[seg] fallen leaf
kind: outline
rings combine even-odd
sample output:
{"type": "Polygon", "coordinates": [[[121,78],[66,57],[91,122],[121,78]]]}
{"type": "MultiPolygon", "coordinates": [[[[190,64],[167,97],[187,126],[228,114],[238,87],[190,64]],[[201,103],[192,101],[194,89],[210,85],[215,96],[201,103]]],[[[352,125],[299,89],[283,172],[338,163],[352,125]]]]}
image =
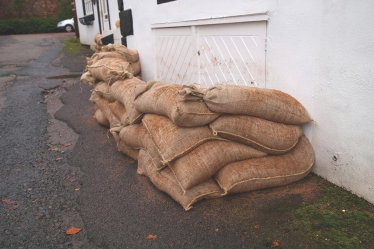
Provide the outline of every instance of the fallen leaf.
{"type": "Polygon", "coordinates": [[[258,229],[259,227],[260,229],[260,225],[255,225],[254,228],[258,229]]]}
{"type": "Polygon", "coordinates": [[[15,201],[11,201],[6,199],[3,199],[2,202],[6,203],[8,205],[14,205],[17,203],[15,201]]]}
{"type": "Polygon", "coordinates": [[[271,246],[272,248],[277,247],[280,245],[277,241],[273,241],[271,246]]]}
{"type": "Polygon", "coordinates": [[[56,161],[63,160],[63,158],[61,157],[59,157],[55,159],[56,161]]]}
{"type": "Polygon", "coordinates": [[[71,175],[75,175],[74,171],[72,174],[71,172],[71,175]]]}
{"type": "Polygon", "coordinates": [[[44,215],[42,214],[44,213],[38,213],[35,215],[40,216],[44,215]]]}
{"type": "Polygon", "coordinates": [[[246,233],[248,232],[243,232],[244,235],[248,234],[246,233]]]}
{"type": "Polygon", "coordinates": [[[21,172],[23,170],[21,169],[15,169],[15,172],[21,172]]]}
{"type": "Polygon", "coordinates": [[[9,210],[13,210],[19,208],[20,204],[19,206],[15,201],[11,201],[6,199],[3,199],[2,202],[3,202],[7,205],[8,209],[9,210]]]}
{"type": "Polygon", "coordinates": [[[32,191],[32,188],[28,188],[27,191],[32,191]]]}
{"type": "Polygon", "coordinates": [[[76,188],[75,191],[79,191],[80,189],[81,188],[76,188]]]}
{"type": "Polygon", "coordinates": [[[75,178],[71,178],[66,180],[70,181],[68,182],[74,182],[78,180],[75,178]]]}
{"type": "Polygon", "coordinates": [[[157,235],[149,234],[151,235],[148,235],[146,239],[156,239],[157,237],[157,235]]]}
{"type": "Polygon", "coordinates": [[[12,205],[8,207],[8,210],[13,210],[19,208],[20,205],[16,204],[17,205],[12,205]]]}
{"type": "Polygon", "coordinates": [[[39,101],[38,104],[45,104],[47,102],[45,101],[39,101]]]}
{"type": "Polygon", "coordinates": [[[58,151],[58,150],[57,146],[56,148],[50,148],[47,150],[52,151],[58,151]]]}
{"type": "Polygon", "coordinates": [[[67,143],[62,146],[67,147],[68,147],[72,145],[71,143],[67,143]]]}
{"type": "Polygon", "coordinates": [[[220,231],[218,230],[220,229],[215,229],[216,232],[220,231]]]}
{"type": "Polygon", "coordinates": [[[45,161],[41,160],[40,159],[39,163],[43,163],[45,161]]]}
{"type": "Polygon", "coordinates": [[[39,170],[46,170],[46,167],[40,167],[39,170]]]}
{"type": "Polygon", "coordinates": [[[82,229],[81,228],[71,227],[70,229],[66,230],[66,234],[69,235],[71,235],[79,233],[82,229]]]}
{"type": "Polygon", "coordinates": [[[33,201],[31,202],[35,203],[38,201],[36,199],[33,201]]]}

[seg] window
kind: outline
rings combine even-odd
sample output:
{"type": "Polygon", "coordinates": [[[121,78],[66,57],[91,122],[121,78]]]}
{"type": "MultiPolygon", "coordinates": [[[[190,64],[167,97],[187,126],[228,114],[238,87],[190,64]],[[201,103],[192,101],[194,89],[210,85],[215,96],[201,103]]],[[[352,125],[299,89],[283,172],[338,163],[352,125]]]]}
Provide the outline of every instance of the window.
{"type": "Polygon", "coordinates": [[[83,0],[83,9],[85,17],[87,15],[92,15],[93,13],[93,7],[92,0],[83,0]]]}

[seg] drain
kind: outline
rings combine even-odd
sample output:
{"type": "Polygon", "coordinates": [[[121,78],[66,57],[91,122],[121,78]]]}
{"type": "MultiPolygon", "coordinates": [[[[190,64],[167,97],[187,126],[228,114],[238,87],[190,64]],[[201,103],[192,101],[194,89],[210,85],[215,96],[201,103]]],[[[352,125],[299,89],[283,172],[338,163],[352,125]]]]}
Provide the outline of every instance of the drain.
{"type": "Polygon", "coordinates": [[[52,76],[45,78],[48,79],[58,79],[73,78],[79,78],[82,76],[79,74],[73,74],[69,75],[66,75],[52,76]]]}

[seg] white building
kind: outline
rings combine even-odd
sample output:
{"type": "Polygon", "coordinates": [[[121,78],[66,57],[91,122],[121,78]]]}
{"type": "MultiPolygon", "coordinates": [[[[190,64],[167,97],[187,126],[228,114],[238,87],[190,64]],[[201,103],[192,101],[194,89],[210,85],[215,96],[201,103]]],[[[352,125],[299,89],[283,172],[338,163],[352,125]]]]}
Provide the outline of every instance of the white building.
{"type": "MultiPolygon", "coordinates": [[[[164,80],[172,83],[187,84],[198,82],[207,87],[219,84],[243,84],[276,89],[289,93],[304,105],[315,122],[305,126],[304,131],[313,144],[316,160],[313,172],[333,182],[374,203],[374,122],[374,14],[374,1],[368,0],[351,1],[345,0],[260,0],[179,0],[158,4],[156,0],[123,0],[124,9],[132,9],[134,35],[127,36],[128,48],[139,50],[142,67],[142,77],[145,81],[153,79],[164,80]]],[[[114,33],[115,42],[120,42],[120,31],[115,29],[115,23],[119,18],[117,0],[96,0],[94,5],[90,0],[76,0],[78,18],[93,12],[95,19],[93,25],[79,25],[81,43],[86,44],[93,44],[93,36],[100,31],[105,35],[114,33]],[[98,17],[101,10],[109,17],[99,23],[98,17]],[[92,7],[82,11],[84,2],[92,7]]]]}

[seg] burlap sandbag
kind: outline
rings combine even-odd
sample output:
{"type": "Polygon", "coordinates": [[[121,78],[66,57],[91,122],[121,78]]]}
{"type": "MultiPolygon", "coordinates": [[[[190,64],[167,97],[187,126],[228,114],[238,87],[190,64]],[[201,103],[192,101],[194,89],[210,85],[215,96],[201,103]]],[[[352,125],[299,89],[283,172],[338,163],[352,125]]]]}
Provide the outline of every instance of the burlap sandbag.
{"type": "Polygon", "coordinates": [[[102,51],[105,52],[109,52],[114,51],[126,57],[126,60],[129,62],[135,62],[139,60],[139,54],[137,50],[133,50],[129,49],[123,45],[118,43],[111,45],[109,45],[102,47],[102,51]]]}
{"type": "Polygon", "coordinates": [[[138,123],[140,122],[143,114],[136,109],[134,104],[135,94],[135,89],[137,85],[145,85],[145,82],[144,82],[139,79],[135,77],[131,79],[121,80],[120,80],[114,83],[111,87],[111,92],[114,98],[120,102],[124,105],[127,111],[128,117],[128,122],[129,124],[138,123]]]}
{"type": "Polygon", "coordinates": [[[143,113],[149,113],[163,115],[168,117],[177,125],[183,127],[190,127],[206,125],[211,122],[219,116],[219,114],[211,112],[203,102],[197,101],[182,101],[178,93],[182,86],[163,82],[149,81],[147,85],[137,86],[137,96],[135,100],[135,106],[137,110],[143,113]]]}
{"type": "Polygon", "coordinates": [[[123,56],[123,55],[116,52],[99,52],[101,53],[96,53],[91,56],[91,58],[87,58],[87,65],[91,65],[102,59],[107,58],[117,58],[122,60],[127,61],[126,57],[123,56]]]}
{"type": "Polygon", "coordinates": [[[284,154],[291,150],[298,142],[303,133],[301,127],[294,125],[287,125],[266,120],[259,118],[243,115],[223,115],[211,123],[210,127],[213,133],[214,134],[227,139],[245,144],[264,152],[271,154],[284,154]]]}
{"type": "Polygon", "coordinates": [[[134,149],[143,149],[147,150],[150,155],[154,165],[157,170],[160,170],[165,167],[161,162],[163,160],[160,156],[156,146],[145,128],[142,124],[134,124],[123,128],[119,135],[121,139],[125,144],[127,146],[134,149]]]}
{"type": "Polygon", "coordinates": [[[105,58],[98,61],[91,66],[87,66],[87,70],[91,73],[92,76],[99,80],[104,81],[110,85],[119,79],[132,78],[134,74],[136,74],[139,72],[134,72],[132,67],[129,62],[116,58],[105,58]]]}
{"type": "Polygon", "coordinates": [[[152,114],[146,114],[142,120],[143,124],[147,130],[155,144],[157,148],[162,159],[162,162],[164,165],[173,160],[186,154],[191,151],[198,146],[205,142],[209,140],[225,140],[221,138],[212,134],[208,126],[190,127],[179,127],[172,122],[171,120],[164,116],[152,114]]]}
{"type": "Polygon", "coordinates": [[[306,137],[302,136],[295,148],[288,153],[280,156],[269,156],[261,158],[251,159],[236,162],[229,164],[221,169],[215,176],[215,178],[223,190],[227,193],[237,193],[244,192],[266,188],[284,185],[297,181],[305,177],[310,172],[314,162],[314,154],[312,146],[306,137]]]}
{"type": "Polygon", "coordinates": [[[101,34],[97,33],[94,37],[94,42],[99,45],[103,45],[102,41],[101,40],[104,36],[101,34]]]}
{"type": "Polygon", "coordinates": [[[103,113],[107,120],[109,121],[111,129],[113,127],[118,127],[122,126],[121,122],[120,121],[111,111],[108,104],[109,104],[109,102],[103,98],[101,98],[94,90],[91,95],[90,101],[96,104],[100,109],[103,113]]]}
{"type": "Polygon", "coordinates": [[[174,173],[179,183],[183,190],[187,190],[196,185],[201,183],[210,178],[219,170],[227,164],[237,161],[253,158],[263,157],[268,155],[249,146],[239,143],[228,141],[213,141],[215,140],[206,142],[187,154],[169,163],[168,165],[174,173]]]}
{"type": "Polygon", "coordinates": [[[96,84],[94,90],[99,96],[105,99],[109,102],[114,102],[115,100],[115,99],[112,94],[109,90],[110,88],[108,84],[102,81],[96,84]]]}
{"type": "Polygon", "coordinates": [[[102,112],[100,108],[98,108],[95,113],[94,116],[94,117],[97,121],[100,124],[106,127],[110,127],[110,123],[105,116],[103,112],[102,112]]]}
{"type": "Polygon", "coordinates": [[[95,77],[92,76],[90,72],[85,72],[81,77],[80,81],[83,83],[87,83],[91,85],[95,84],[96,80],[95,77]]]}
{"type": "Polygon", "coordinates": [[[139,151],[138,173],[147,176],[156,187],[160,190],[168,194],[183,207],[186,211],[192,208],[192,204],[204,198],[216,198],[222,196],[223,192],[215,181],[211,178],[204,182],[192,188],[185,192],[180,188],[176,179],[170,168],[166,168],[161,171],[157,171],[153,165],[150,155],[143,149],[139,151]]]}
{"type": "Polygon", "coordinates": [[[180,94],[182,99],[188,99],[191,95],[196,98],[203,91],[203,99],[212,112],[231,114],[247,115],[261,118],[279,123],[299,125],[312,121],[306,110],[298,101],[288,94],[277,90],[252,87],[244,86],[226,85],[222,86],[212,87],[207,91],[203,89],[192,89],[188,92],[181,92],[180,94]]]}
{"type": "Polygon", "coordinates": [[[113,136],[117,144],[118,151],[119,151],[125,154],[135,160],[138,160],[139,154],[139,150],[133,149],[129,147],[125,144],[123,140],[121,140],[118,132],[116,131],[111,131],[111,133],[113,136]]]}
{"type": "Polygon", "coordinates": [[[118,101],[114,101],[116,102],[109,103],[108,105],[111,111],[120,121],[123,126],[125,126],[129,125],[128,120],[128,118],[125,106],[124,106],[118,101]]]}
{"type": "Polygon", "coordinates": [[[132,66],[133,75],[136,76],[134,75],[139,75],[141,71],[141,65],[139,59],[138,61],[130,63],[131,68],[132,66]]]}
{"type": "Polygon", "coordinates": [[[94,40],[96,44],[95,43],[95,48],[97,52],[100,52],[103,46],[102,40],[101,40],[104,36],[98,33],[94,36],[94,40]]]}

